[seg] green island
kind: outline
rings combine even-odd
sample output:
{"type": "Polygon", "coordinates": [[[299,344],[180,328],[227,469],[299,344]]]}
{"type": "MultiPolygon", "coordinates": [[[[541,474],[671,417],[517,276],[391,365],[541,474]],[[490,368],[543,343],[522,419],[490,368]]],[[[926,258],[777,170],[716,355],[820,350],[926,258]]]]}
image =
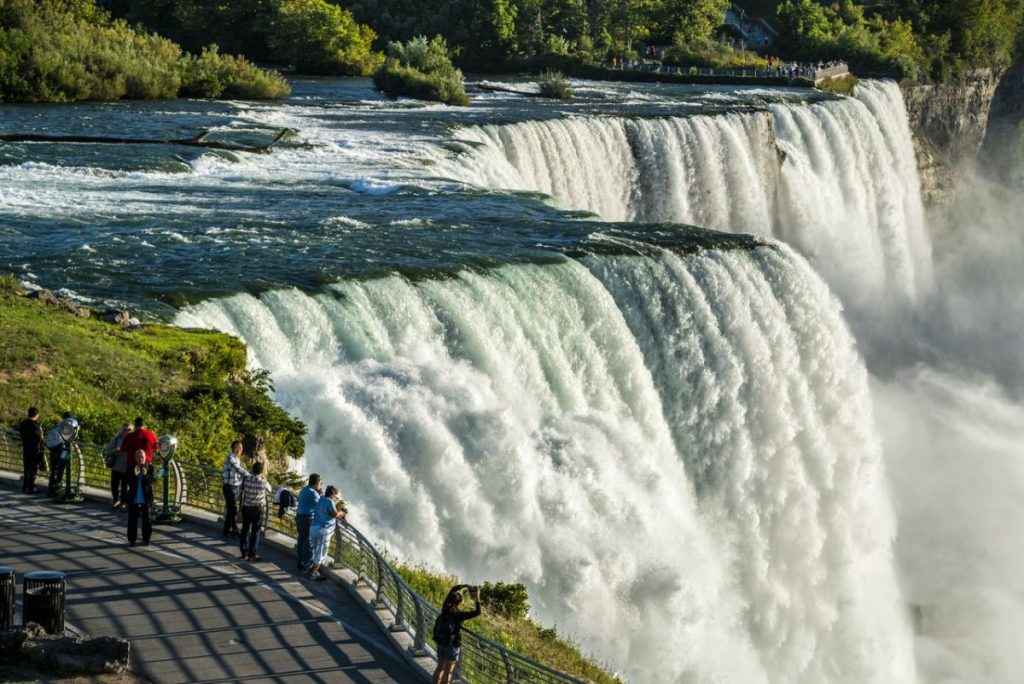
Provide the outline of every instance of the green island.
{"type": "MultiPolygon", "coordinates": [[[[58,420],[63,411],[72,411],[82,424],[81,440],[104,445],[123,423],[141,414],[158,434],[173,433],[180,439],[179,457],[219,468],[230,441],[247,432],[261,437],[270,464],[268,478],[275,484],[297,487],[299,478],[287,470],[286,457],[302,458],[306,427],[275,404],[269,395],[270,383],[267,373],[247,368],[245,346],[234,337],[214,331],[185,329],[153,323],[131,326],[101,320],[101,313],[57,298],[30,296],[11,275],[0,275],[0,418],[4,429],[12,429],[23,419],[27,406],[39,406],[44,429],[58,420]]],[[[488,611],[471,626],[482,635],[549,666],[597,682],[616,682],[616,677],[582,653],[577,645],[554,629],[541,627],[528,616],[528,599],[524,585],[497,583],[484,585],[483,598],[488,611]]],[[[419,594],[439,607],[448,589],[460,581],[441,572],[394,561],[395,568],[419,594]]]]}
{"type": "MultiPolygon", "coordinates": [[[[269,99],[287,96],[289,86],[277,70],[257,68],[254,63],[302,74],[372,76],[382,92],[462,105],[467,103],[461,72],[535,74],[552,70],[583,77],[646,58],[653,50],[663,65],[681,67],[766,68],[777,60],[813,62],[844,59],[859,76],[888,77],[919,82],[945,82],[978,67],[1006,67],[1019,52],[1024,0],[951,3],[940,0],[887,0],[872,2],[805,0],[750,0],[740,3],[750,16],[766,19],[778,36],[774,44],[755,51],[737,46],[723,30],[730,0],[451,0],[441,3],[425,0],[235,0],[230,3],[210,3],[199,0],[0,0],[0,102],[56,102],[183,97],[269,99]]],[[[847,92],[851,84],[833,86],[834,92],[847,92]]]]}

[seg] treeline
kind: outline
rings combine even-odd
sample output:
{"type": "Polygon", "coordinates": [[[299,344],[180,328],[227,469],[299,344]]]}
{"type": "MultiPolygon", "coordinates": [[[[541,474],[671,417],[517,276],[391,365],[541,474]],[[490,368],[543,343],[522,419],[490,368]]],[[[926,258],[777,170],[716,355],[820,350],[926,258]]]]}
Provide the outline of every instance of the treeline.
{"type": "Polygon", "coordinates": [[[0,0],[0,102],[68,102],[84,100],[157,99],[184,96],[215,98],[267,99],[281,97],[290,91],[281,75],[256,68],[244,58],[221,54],[215,46],[205,48],[197,55],[183,52],[178,45],[157,35],[133,29],[123,21],[113,19],[90,0],[0,0]]]}
{"type": "Polygon", "coordinates": [[[306,74],[369,75],[382,63],[383,55],[373,47],[377,35],[367,24],[357,22],[350,11],[339,3],[326,0],[233,0],[229,2],[211,2],[207,0],[100,0],[104,7],[132,24],[140,23],[150,30],[178,42],[186,49],[195,51],[208,44],[215,43],[228,52],[238,53],[258,62],[271,63],[289,67],[306,74]]]}
{"type": "Polygon", "coordinates": [[[722,22],[730,0],[237,0],[212,3],[205,0],[103,0],[105,6],[131,23],[141,22],[150,30],[178,41],[188,50],[214,41],[227,51],[243,53],[251,59],[288,65],[303,73],[369,74],[381,64],[386,46],[392,42],[405,43],[419,36],[443,36],[460,66],[475,69],[499,69],[519,61],[540,58],[573,58],[587,63],[638,56],[648,43],[706,45],[722,22]]]}
{"type": "Polygon", "coordinates": [[[944,81],[959,73],[974,68],[1007,66],[1017,53],[1024,20],[1024,0],[890,0],[859,4],[850,0],[824,3],[813,0],[787,0],[778,6],[777,23],[780,29],[779,51],[788,57],[802,59],[846,58],[857,73],[882,73],[905,78],[944,81]]]}

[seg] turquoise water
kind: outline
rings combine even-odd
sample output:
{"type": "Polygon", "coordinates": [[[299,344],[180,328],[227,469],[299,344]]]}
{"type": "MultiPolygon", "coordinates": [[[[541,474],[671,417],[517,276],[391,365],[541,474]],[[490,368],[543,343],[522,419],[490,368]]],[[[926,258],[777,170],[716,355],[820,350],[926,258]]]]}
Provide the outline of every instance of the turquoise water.
{"type": "Polygon", "coordinates": [[[211,130],[211,139],[250,143],[268,142],[282,126],[298,131],[269,155],[237,154],[161,145],[0,144],[0,268],[34,286],[66,290],[90,303],[122,303],[166,318],[173,306],[239,291],[257,292],[282,284],[314,289],[328,282],[395,271],[416,275],[450,271],[461,267],[551,258],[554,253],[584,248],[610,231],[643,237],[653,231],[670,243],[681,230],[672,226],[610,226],[587,214],[553,207],[544,194],[490,190],[451,176],[471,146],[455,140],[458,128],[479,124],[539,120],[581,115],[654,117],[705,112],[757,110],[773,102],[809,99],[810,92],[706,87],[579,84],[574,103],[552,103],[503,94],[477,93],[471,108],[450,108],[384,99],[363,79],[295,80],[293,96],[283,103],[259,103],[186,101],[45,106],[3,106],[0,110],[0,131],[173,139],[211,130]]]}

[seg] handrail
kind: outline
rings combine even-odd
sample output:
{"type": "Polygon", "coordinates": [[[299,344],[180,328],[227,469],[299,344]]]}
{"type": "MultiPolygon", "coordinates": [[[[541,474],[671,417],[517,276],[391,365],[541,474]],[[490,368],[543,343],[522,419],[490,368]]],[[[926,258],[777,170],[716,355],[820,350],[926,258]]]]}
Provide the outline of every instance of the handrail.
{"type": "MultiPolygon", "coordinates": [[[[412,589],[373,544],[352,524],[345,522],[337,527],[329,549],[335,564],[355,572],[357,585],[361,582],[375,594],[374,608],[390,611],[393,621],[388,630],[394,632],[407,632],[414,641],[410,650],[414,657],[426,656],[436,660],[436,652],[429,644],[431,630],[439,610],[412,589]]],[[[467,628],[463,628],[462,653],[456,673],[461,680],[473,684],[512,684],[516,682],[567,683],[582,684],[583,680],[558,671],[511,650],[467,628]]],[[[194,462],[174,459],[178,467],[169,470],[173,481],[169,490],[175,500],[170,503],[219,514],[223,512],[220,469],[194,462]]],[[[106,489],[109,484],[109,470],[105,465],[101,446],[77,442],[79,456],[78,487],[91,486],[106,489]]],[[[0,470],[21,471],[20,437],[13,431],[0,430],[0,470]]],[[[274,506],[269,496],[263,526],[293,539],[296,535],[294,516],[272,516],[274,506]]]]}
{"type": "Polygon", "coordinates": [[[849,67],[844,61],[832,66],[818,68],[817,63],[790,63],[776,67],[729,67],[667,66],[659,62],[649,63],[640,62],[618,64],[611,67],[613,70],[642,72],[684,76],[744,78],[775,79],[780,80],[803,79],[817,82],[827,78],[849,73],[849,67]]]}

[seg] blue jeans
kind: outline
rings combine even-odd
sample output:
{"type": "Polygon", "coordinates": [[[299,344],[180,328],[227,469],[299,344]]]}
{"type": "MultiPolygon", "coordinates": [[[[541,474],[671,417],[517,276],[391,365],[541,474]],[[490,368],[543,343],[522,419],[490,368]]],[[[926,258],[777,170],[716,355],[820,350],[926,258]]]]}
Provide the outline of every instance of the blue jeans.
{"type": "Polygon", "coordinates": [[[297,564],[305,569],[310,566],[312,558],[312,549],[310,539],[310,528],[313,518],[313,514],[304,514],[302,515],[296,515],[297,541],[296,551],[297,555],[297,564]]]}

